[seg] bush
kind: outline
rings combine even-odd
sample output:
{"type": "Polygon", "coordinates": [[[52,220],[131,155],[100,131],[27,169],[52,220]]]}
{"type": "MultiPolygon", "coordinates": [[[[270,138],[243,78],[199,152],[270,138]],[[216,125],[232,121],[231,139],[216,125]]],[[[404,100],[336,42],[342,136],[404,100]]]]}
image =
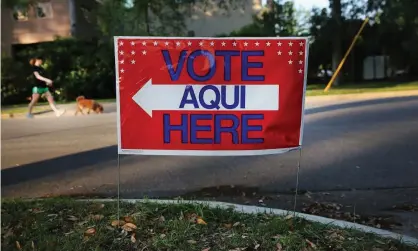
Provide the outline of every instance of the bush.
{"type": "Polygon", "coordinates": [[[2,104],[9,104],[20,103],[25,101],[25,97],[27,97],[27,93],[30,93],[30,85],[28,85],[28,77],[30,73],[30,67],[23,63],[7,57],[2,57],[1,68],[1,92],[2,104]]]}
{"type": "Polygon", "coordinates": [[[114,62],[113,46],[109,43],[102,43],[95,41],[82,41],[74,39],[57,39],[56,41],[31,45],[20,45],[15,47],[15,58],[2,58],[2,104],[12,104],[24,102],[26,97],[30,96],[33,79],[30,66],[28,62],[30,58],[40,55],[44,58],[44,66],[46,70],[46,77],[50,78],[54,81],[55,99],[63,101],[70,101],[75,99],[78,95],[82,95],[93,98],[111,98],[115,96],[115,85],[114,62]]]}

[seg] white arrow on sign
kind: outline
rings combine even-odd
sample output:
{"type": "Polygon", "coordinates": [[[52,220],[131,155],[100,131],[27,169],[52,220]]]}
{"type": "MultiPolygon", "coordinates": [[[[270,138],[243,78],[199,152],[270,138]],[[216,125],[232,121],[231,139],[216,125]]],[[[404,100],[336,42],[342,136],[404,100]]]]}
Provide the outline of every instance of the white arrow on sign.
{"type": "MultiPolygon", "coordinates": [[[[199,110],[204,111],[219,110],[242,111],[260,111],[279,110],[279,85],[246,85],[245,108],[238,107],[233,109],[226,109],[219,103],[220,109],[204,109],[201,105],[197,108],[190,104],[186,104],[184,108],[180,108],[180,104],[186,89],[192,86],[197,99],[198,100],[200,90],[206,85],[152,85],[152,78],[131,98],[152,118],[152,111],[179,111],[183,110],[188,111],[194,111],[199,110]]],[[[234,85],[225,85],[227,95],[226,100],[228,104],[232,104],[234,101],[234,85]]],[[[212,91],[208,91],[204,93],[203,98],[206,104],[211,104],[210,100],[215,100],[215,93],[212,91]]],[[[213,85],[220,90],[222,85],[213,85]]]]}

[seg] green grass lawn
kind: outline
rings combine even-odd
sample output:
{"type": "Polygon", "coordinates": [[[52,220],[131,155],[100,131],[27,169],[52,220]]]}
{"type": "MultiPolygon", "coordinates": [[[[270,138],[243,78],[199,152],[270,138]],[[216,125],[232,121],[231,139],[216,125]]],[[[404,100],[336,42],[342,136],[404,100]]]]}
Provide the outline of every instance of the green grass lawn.
{"type": "Polygon", "coordinates": [[[179,250],[184,251],[195,250],[202,251],[229,250],[240,251],[244,250],[307,251],[321,250],[346,251],[365,250],[418,251],[417,247],[407,246],[395,240],[383,239],[371,234],[337,228],[290,217],[281,217],[267,214],[249,215],[223,209],[211,209],[202,205],[166,205],[147,203],[127,204],[121,203],[121,218],[117,218],[117,203],[96,203],[54,198],[41,201],[19,201],[3,200],[1,212],[2,222],[2,250],[86,251],[93,250],[113,251],[126,250],[146,250],[150,251],[179,250]]]}
{"type": "Polygon", "coordinates": [[[307,86],[307,90],[306,95],[309,96],[327,95],[346,94],[351,94],[373,92],[378,92],[399,91],[414,90],[418,90],[418,81],[411,81],[413,82],[393,83],[387,82],[375,83],[353,84],[344,84],[341,86],[332,86],[328,92],[324,92],[326,85],[319,85],[311,84],[307,86]]]}

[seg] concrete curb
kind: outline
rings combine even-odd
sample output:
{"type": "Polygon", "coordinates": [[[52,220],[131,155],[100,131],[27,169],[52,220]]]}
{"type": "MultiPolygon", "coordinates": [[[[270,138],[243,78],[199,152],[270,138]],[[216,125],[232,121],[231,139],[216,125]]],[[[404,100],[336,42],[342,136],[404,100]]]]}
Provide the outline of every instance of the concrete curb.
{"type": "MultiPolygon", "coordinates": [[[[262,207],[235,204],[231,203],[212,201],[186,200],[169,200],[147,199],[121,199],[120,202],[130,203],[147,202],[163,204],[198,204],[205,205],[211,208],[232,209],[237,212],[248,214],[268,213],[280,216],[283,216],[295,214],[295,217],[302,218],[306,220],[323,224],[348,229],[354,229],[362,232],[375,234],[384,238],[389,238],[394,239],[406,244],[418,245],[418,239],[408,236],[391,232],[386,230],[379,229],[359,224],[345,221],[332,219],[319,216],[295,212],[286,210],[262,207]]],[[[79,201],[104,202],[113,202],[118,200],[116,199],[84,199],[79,201]]]]}

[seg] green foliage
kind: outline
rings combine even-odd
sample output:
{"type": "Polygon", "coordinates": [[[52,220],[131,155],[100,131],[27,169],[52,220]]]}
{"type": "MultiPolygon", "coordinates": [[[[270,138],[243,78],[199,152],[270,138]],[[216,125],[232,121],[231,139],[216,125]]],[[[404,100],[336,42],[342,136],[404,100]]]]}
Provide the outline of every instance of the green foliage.
{"type": "Polygon", "coordinates": [[[28,85],[28,81],[30,81],[30,69],[28,61],[24,62],[20,62],[12,59],[13,58],[2,57],[1,66],[1,94],[2,104],[7,103],[16,103],[25,101],[25,97],[28,97],[23,95],[30,92],[30,85],[28,85]]]}
{"type": "Polygon", "coordinates": [[[15,59],[2,59],[2,104],[20,103],[25,101],[25,98],[31,95],[31,87],[33,79],[31,70],[28,60],[37,55],[44,57],[44,65],[47,77],[53,79],[56,99],[64,101],[73,100],[79,95],[83,95],[94,98],[110,98],[115,96],[115,86],[114,63],[113,48],[107,43],[88,42],[72,39],[59,39],[53,42],[45,43],[17,48],[17,53],[15,59]]]}
{"type": "MultiPolygon", "coordinates": [[[[2,104],[23,103],[31,93],[33,77],[28,61],[32,56],[40,54],[46,58],[47,77],[53,78],[57,100],[73,100],[78,94],[96,98],[106,98],[115,96],[113,36],[125,35],[134,36],[185,36],[185,19],[191,4],[198,3],[202,6],[223,8],[231,12],[245,0],[185,0],[181,1],[167,0],[111,0],[91,1],[73,0],[78,6],[87,10],[90,24],[98,30],[97,40],[88,42],[74,39],[59,39],[53,42],[35,45],[19,46],[15,58],[2,58],[1,70],[2,90],[2,104]]],[[[389,55],[391,67],[395,69],[408,69],[410,77],[416,77],[418,73],[418,22],[416,15],[418,1],[396,0],[341,0],[341,23],[337,25],[328,9],[312,9],[310,15],[310,29],[304,28],[304,34],[312,37],[309,52],[309,76],[315,76],[320,67],[330,68],[332,60],[333,46],[336,40],[335,36],[338,32],[343,52],[348,48],[362,22],[365,15],[369,15],[372,21],[365,29],[342,69],[342,75],[349,75],[351,81],[361,80],[363,59],[371,55],[389,55]]],[[[296,12],[292,1],[284,1],[274,0],[257,15],[253,17],[253,22],[229,34],[220,34],[221,37],[255,37],[294,36],[301,35],[301,30],[296,20],[301,12],[296,12]]],[[[36,2],[38,0],[2,0],[2,7],[8,7],[36,2]]],[[[330,7],[334,5],[334,0],[330,0],[330,7]]]]}
{"type": "Polygon", "coordinates": [[[236,37],[287,36],[295,36],[299,35],[310,36],[311,40],[309,51],[308,77],[316,82],[321,81],[315,77],[320,67],[331,69],[335,43],[341,43],[342,55],[347,50],[361,25],[365,16],[371,17],[371,21],[364,30],[346,61],[342,71],[343,76],[348,77],[349,82],[362,80],[363,67],[363,59],[368,56],[375,55],[388,55],[390,59],[390,69],[408,69],[409,78],[414,80],[418,75],[418,25],[418,19],[415,11],[418,7],[418,1],[388,0],[383,1],[375,0],[329,0],[329,8],[311,10],[308,30],[299,26],[307,24],[297,24],[296,20],[301,18],[302,12],[296,12],[292,1],[273,1],[269,7],[262,10],[260,14],[253,17],[253,22],[234,32],[218,35],[222,37],[232,36],[236,37]],[[341,15],[339,24],[331,14],[332,7],[341,5],[341,14],[338,10],[335,15],[341,15]]]}
{"type": "MultiPolygon", "coordinates": [[[[334,43],[333,39],[336,33],[335,29],[339,29],[343,31],[339,40],[342,44],[343,52],[347,49],[363,21],[364,16],[367,15],[373,20],[367,25],[350,55],[343,69],[344,74],[349,74],[352,80],[361,80],[362,76],[362,61],[365,57],[373,55],[388,55],[390,58],[390,67],[394,69],[408,69],[409,78],[413,79],[418,76],[418,50],[416,44],[418,44],[418,20],[416,16],[416,9],[418,9],[418,1],[390,0],[381,1],[377,0],[341,0],[342,14],[342,23],[337,27],[329,12],[326,8],[322,10],[316,9],[312,10],[310,32],[313,39],[313,43],[310,48],[309,68],[313,71],[321,65],[330,65],[332,52],[330,49],[334,43]]],[[[332,8],[334,0],[330,0],[330,5],[332,8]]]]}
{"type": "Polygon", "coordinates": [[[1,3],[1,7],[4,8],[13,8],[15,6],[27,6],[27,5],[32,3],[36,1],[33,0],[2,0],[1,3]]]}
{"type": "Polygon", "coordinates": [[[396,66],[403,68],[410,66],[410,72],[418,75],[418,51],[417,47],[418,41],[418,19],[415,11],[418,9],[418,1],[387,0],[382,3],[374,3],[377,4],[381,4],[377,7],[380,11],[378,14],[379,37],[381,37],[381,45],[390,56],[396,66]]]}
{"type": "Polygon", "coordinates": [[[255,22],[248,25],[247,25],[236,31],[231,32],[228,36],[227,34],[226,36],[235,37],[260,37],[264,36],[263,28],[259,23],[255,22]]]}
{"type": "MultiPolygon", "coordinates": [[[[103,0],[97,1],[71,0],[78,8],[83,10],[83,14],[87,22],[98,31],[94,42],[89,42],[73,39],[59,39],[53,42],[31,45],[17,45],[15,58],[2,58],[2,104],[10,104],[26,102],[26,97],[31,96],[31,87],[33,79],[29,59],[35,55],[41,54],[46,59],[44,65],[47,71],[47,77],[53,79],[56,99],[61,100],[72,100],[80,94],[94,98],[108,98],[115,96],[114,54],[113,45],[113,36],[127,35],[132,36],[180,36],[185,35],[185,18],[187,14],[187,9],[195,0],[174,1],[170,0],[103,0]]],[[[245,0],[199,0],[200,6],[207,6],[215,4],[217,7],[232,11],[235,7],[240,5],[245,0]]],[[[38,0],[7,0],[2,2],[2,7],[10,8],[16,5],[25,5],[34,3],[38,0]]]]}

